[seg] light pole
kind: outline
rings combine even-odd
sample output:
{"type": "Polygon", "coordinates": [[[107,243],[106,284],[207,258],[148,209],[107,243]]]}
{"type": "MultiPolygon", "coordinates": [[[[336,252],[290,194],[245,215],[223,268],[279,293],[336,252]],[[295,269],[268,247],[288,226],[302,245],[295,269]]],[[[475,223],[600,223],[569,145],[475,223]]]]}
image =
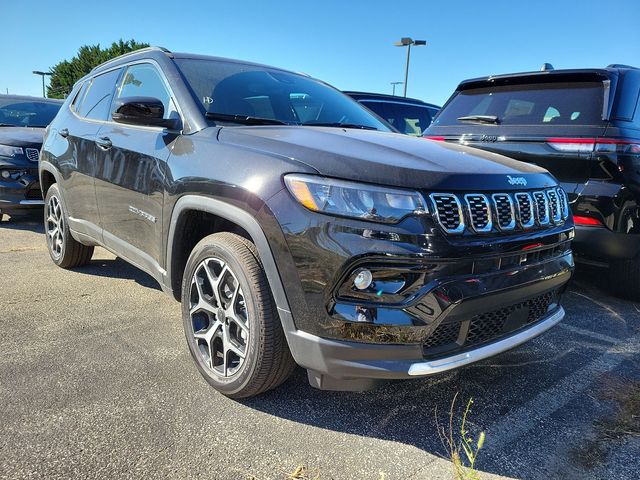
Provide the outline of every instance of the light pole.
{"type": "Polygon", "coordinates": [[[405,82],[401,82],[398,81],[394,82],[390,82],[393,88],[392,93],[395,97],[395,93],[396,85],[400,85],[404,83],[405,82]]]}
{"type": "Polygon", "coordinates": [[[426,46],[426,40],[414,40],[409,37],[403,37],[399,42],[395,42],[394,45],[400,47],[407,47],[407,56],[405,70],[404,95],[405,98],[407,94],[407,87],[409,67],[411,45],[420,46],[426,46]]]}
{"type": "Polygon", "coordinates": [[[44,98],[46,98],[45,89],[45,76],[51,76],[52,74],[51,72],[35,71],[31,72],[36,75],[40,75],[42,78],[42,93],[44,98]]]}

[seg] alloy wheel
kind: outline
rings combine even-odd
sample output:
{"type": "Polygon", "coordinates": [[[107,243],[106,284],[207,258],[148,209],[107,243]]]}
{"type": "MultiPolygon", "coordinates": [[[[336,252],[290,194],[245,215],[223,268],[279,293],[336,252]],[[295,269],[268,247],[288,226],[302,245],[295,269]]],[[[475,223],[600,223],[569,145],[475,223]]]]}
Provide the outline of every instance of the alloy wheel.
{"type": "Polygon", "coordinates": [[[56,196],[51,196],[48,202],[47,207],[46,227],[47,233],[47,238],[51,251],[56,258],[61,257],[64,245],[64,217],[61,204],[59,200],[56,196]]]}
{"type": "Polygon", "coordinates": [[[218,377],[230,377],[238,373],[246,358],[249,338],[249,321],[244,294],[237,278],[227,263],[218,258],[212,257],[202,261],[196,269],[190,284],[190,308],[189,312],[193,337],[203,361],[218,377]]]}

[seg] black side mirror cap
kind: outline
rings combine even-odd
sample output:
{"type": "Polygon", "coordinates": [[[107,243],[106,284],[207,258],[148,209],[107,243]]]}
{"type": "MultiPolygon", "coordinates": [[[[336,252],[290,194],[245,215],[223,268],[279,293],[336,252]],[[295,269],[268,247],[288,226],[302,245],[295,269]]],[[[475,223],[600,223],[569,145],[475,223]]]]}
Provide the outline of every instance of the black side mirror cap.
{"type": "Polygon", "coordinates": [[[163,103],[159,99],[151,97],[125,97],[116,100],[112,118],[115,122],[125,124],[143,126],[154,126],[166,128],[172,130],[179,130],[181,121],[175,118],[167,119],[163,118],[165,112],[163,103]]]}

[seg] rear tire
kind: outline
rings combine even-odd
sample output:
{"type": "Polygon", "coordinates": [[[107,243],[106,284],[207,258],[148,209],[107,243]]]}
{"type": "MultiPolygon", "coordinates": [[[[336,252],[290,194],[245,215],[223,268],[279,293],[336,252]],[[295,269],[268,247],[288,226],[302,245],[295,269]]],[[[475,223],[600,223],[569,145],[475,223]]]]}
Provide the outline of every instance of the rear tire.
{"type": "Polygon", "coordinates": [[[45,198],[44,215],[44,224],[48,250],[52,260],[57,265],[62,268],[69,268],[81,266],[86,264],[91,260],[94,250],[94,246],[86,246],[76,241],[72,236],[69,229],[67,210],[59,190],[56,184],[52,184],[48,191],[45,198]]]}
{"type": "Polygon", "coordinates": [[[635,259],[617,260],[611,262],[610,269],[610,283],[614,293],[630,300],[640,300],[640,258],[633,258],[635,259]]]}
{"type": "Polygon", "coordinates": [[[182,312],[184,329],[190,352],[200,372],[211,386],[226,396],[236,399],[254,396],[276,387],[288,378],[296,366],[288,347],[261,261],[254,244],[239,235],[225,232],[207,236],[195,246],[186,264],[182,287],[182,312]]]}

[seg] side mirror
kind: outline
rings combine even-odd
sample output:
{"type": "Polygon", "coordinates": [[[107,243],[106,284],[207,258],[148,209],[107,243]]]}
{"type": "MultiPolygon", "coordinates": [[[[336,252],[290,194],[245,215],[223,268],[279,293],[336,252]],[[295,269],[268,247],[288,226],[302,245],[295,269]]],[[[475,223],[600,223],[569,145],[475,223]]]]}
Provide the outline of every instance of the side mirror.
{"type": "Polygon", "coordinates": [[[151,97],[126,97],[115,100],[115,109],[112,115],[113,120],[119,123],[142,126],[157,126],[175,130],[179,129],[180,123],[180,119],[167,119],[163,118],[165,113],[163,104],[159,99],[151,97]]]}

